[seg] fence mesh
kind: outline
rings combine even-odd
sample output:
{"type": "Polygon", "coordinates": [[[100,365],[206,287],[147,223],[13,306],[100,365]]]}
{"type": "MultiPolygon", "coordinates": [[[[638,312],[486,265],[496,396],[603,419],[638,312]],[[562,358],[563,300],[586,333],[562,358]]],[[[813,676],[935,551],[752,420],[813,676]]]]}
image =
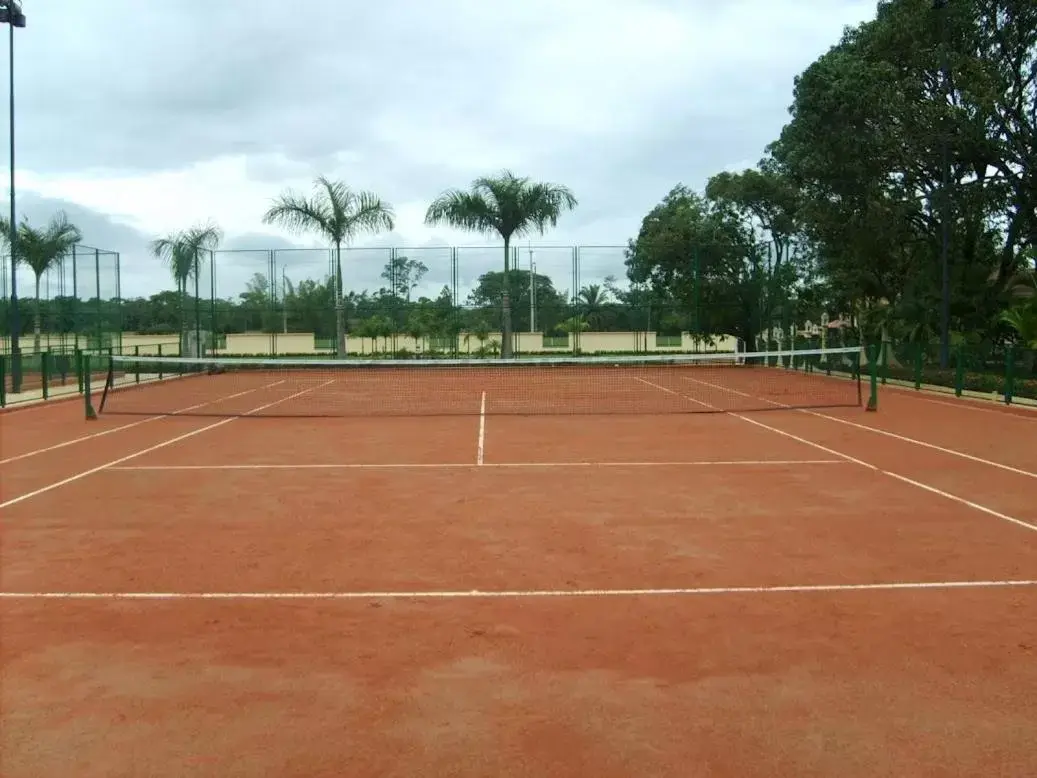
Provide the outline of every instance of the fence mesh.
{"type": "Polygon", "coordinates": [[[120,255],[115,252],[77,244],[67,253],[57,258],[39,276],[25,263],[18,263],[12,278],[10,254],[0,258],[0,354],[2,360],[4,394],[47,389],[50,382],[65,383],[75,377],[76,353],[85,350],[117,350],[121,348],[121,336],[124,329],[120,282],[120,255]],[[18,298],[17,311],[13,309],[11,298],[16,286],[18,298]],[[18,353],[13,353],[15,327],[17,327],[18,353]]]}

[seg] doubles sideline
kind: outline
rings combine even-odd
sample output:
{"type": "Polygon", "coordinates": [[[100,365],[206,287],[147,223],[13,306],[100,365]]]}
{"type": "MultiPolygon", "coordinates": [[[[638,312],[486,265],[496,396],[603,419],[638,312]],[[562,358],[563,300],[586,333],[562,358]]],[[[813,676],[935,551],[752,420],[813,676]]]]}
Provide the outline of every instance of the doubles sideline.
{"type": "MultiPolygon", "coordinates": [[[[0,509],[8,507],[74,482],[101,471],[208,431],[232,423],[241,417],[232,416],[182,434],[95,467],[0,503],[0,509]]],[[[336,379],[332,379],[325,382],[249,410],[241,416],[248,416],[278,405],[334,383],[336,379]]],[[[281,380],[261,388],[269,388],[285,382],[281,380]]],[[[258,390],[258,388],[230,396],[237,396],[258,390]]]]}

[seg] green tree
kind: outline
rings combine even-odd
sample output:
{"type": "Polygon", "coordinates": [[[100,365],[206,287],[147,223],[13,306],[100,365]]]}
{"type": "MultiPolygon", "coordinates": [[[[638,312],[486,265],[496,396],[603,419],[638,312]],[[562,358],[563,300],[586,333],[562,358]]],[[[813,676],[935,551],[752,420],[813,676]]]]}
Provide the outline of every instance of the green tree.
{"type": "Polygon", "coordinates": [[[46,228],[34,228],[24,218],[18,228],[17,237],[17,245],[13,247],[16,258],[30,267],[35,277],[34,338],[34,351],[39,352],[41,348],[42,312],[40,297],[40,286],[43,275],[52,267],[59,263],[62,259],[81,239],[81,234],[78,228],[69,222],[64,212],[60,212],[51,219],[46,228]]]}
{"type": "MultiPolygon", "coordinates": [[[[547,276],[535,272],[533,293],[537,312],[537,325],[539,329],[546,332],[552,329],[565,313],[566,307],[565,297],[555,289],[552,280],[547,276]]],[[[515,291],[510,299],[513,305],[512,321],[516,331],[527,331],[531,325],[530,318],[530,271],[521,269],[511,269],[509,276],[510,285],[515,291]]],[[[487,311],[496,309],[502,297],[505,284],[505,274],[499,271],[490,271],[480,276],[476,286],[468,296],[468,305],[487,311]]]]}
{"type": "Polygon", "coordinates": [[[264,215],[264,223],[278,225],[295,232],[315,232],[335,246],[335,270],[334,293],[336,344],[336,354],[341,358],[347,354],[342,277],[341,248],[361,233],[375,234],[382,230],[391,230],[394,226],[394,212],[392,206],[373,193],[365,191],[353,191],[342,182],[320,177],[315,181],[315,193],[309,198],[291,191],[282,193],[264,215]]]}
{"type": "Polygon", "coordinates": [[[588,326],[584,329],[599,325],[602,312],[609,301],[609,291],[598,284],[589,284],[581,289],[578,295],[578,299],[588,326]]]}
{"type": "Polygon", "coordinates": [[[692,321],[691,329],[701,335],[730,334],[740,336],[751,349],[761,331],[760,304],[762,286],[765,276],[765,256],[754,238],[732,214],[682,185],[678,185],[644,219],[637,238],[629,245],[626,261],[629,279],[636,285],[646,284],[653,292],[654,299],[661,301],[669,308],[658,320],[674,322],[672,314],[679,314],[677,321],[692,321]]]}
{"type": "Polygon", "coordinates": [[[409,302],[413,291],[419,284],[428,271],[428,267],[420,260],[411,259],[403,255],[398,255],[391,258],[381,273],[381,277],[389,284],[389,288],[394,295],[409,302]]]}
{"type": "MultiPolygon", "coordinates": [[[[204,225],[198,225],[183,231],[173,232],[154,240],[151,245],[152,254],[166,262],[175,281],[180,298],[180,354],[188,354],[188,325],[187,302],[189,295],[189,281],[193,279],[197,281],[200,275],[202,256],[216,249],[222,239],[222,230],[212,222],[204,225]]],[[[197,348],[203,348],[203,344],[197,343],[197,348]]]]}
{"type": "Polygon", "coordinates": [[[851,316],[883,307],[887,326],[917,333],[931,331],[941,296],[941,232],[945,216],[950,234],[951,329],[981,333],[988,338],[1007,285],[1021,267],[1025,247],[1034,243],[1037,221],[1037,196],[1033,168],[1037,129],[1037,5],[1030,0],[954,0],[935,12],[931,3],[904,0],[881,0],[875,19],[847,30],[837,44],[796,78],[791,120],[770,150],[771,161],[798,188],[801,231],[816,247],[821,280],[844,297],[851,316]],[[950,187],[941,185],[946,151],[950,187]]]}
{"type": "Polygon", "coordinates": [[[502,356],[507,358],[513,355],[512,320],[510,289],[510,246],[513,239],[528,235],[535,231],[543,235],[547,228],[556,226],[562,212],[576,207],[577,200],[568,188],[557,184],[533,182],[528,178],[522,178],[509,171],[504,171],[495,176],[479,178],[473,181],[469,191],[448,190],[429,205],[425,220],[427,224],[447,224],[456,228],[487,234],[498,234],[504,242],[504,262],[500,298],[502,330],[502,356]]]}

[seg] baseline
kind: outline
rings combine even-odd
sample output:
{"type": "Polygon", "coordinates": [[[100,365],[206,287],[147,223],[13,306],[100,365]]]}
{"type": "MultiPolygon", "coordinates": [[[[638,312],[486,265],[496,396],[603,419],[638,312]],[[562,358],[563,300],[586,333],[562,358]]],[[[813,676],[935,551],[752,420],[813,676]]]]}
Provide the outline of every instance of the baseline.
{"type": "MultiPolygon", "coordinates": [[[[88,476],[154,451],[158,450],[207,431],[230,423],[241,417],[233,416],[174,437],[95,467],[0,503],[0,509],[8,507],[82,479],[88,476]]],[[[277,405],[333,383],[335,378],[326,382],[252,409],[241,415],[247,416],[277,405]]]]}
{"type": "Polygon", "coordinates": [[[707,595],[739,595],[797,593],[824,593],[950,589],[1007,588],[1037,587],[1037,579],[1005,580],[914,582],[909,581],[859,584],[820,584],[730,587],[581,589],[563,590],[486,590],[306,592],[0,592],[0,599],[19,600],[357,600],[380,599],[472,599],[642,597],[707,595]]]}

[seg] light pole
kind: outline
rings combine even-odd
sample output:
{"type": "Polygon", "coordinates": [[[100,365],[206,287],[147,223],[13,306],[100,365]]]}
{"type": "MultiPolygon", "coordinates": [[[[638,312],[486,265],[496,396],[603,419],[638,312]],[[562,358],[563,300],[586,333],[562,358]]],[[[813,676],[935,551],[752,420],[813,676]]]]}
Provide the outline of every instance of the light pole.
{"type": "MultiPolygon", "coordinates": [[[[941,295],[941,329],[940,362],[941,368],[949,368],[950,352],[949,322],[950,316],[950,284],[949,261],[950,225],[950,172],[949,127],[945,116],[941,116],[941,218],[941,270],[942,274],[941,295]]],[[[944,98],[946,103],[949,95],[950,83],[950,70],[948,53],[946,8],[948,0],[933,0],[933,10],[939,14],[942,81],[944,85],[944,98]]]]}
{"type": "Polygon", "coordinates": [[[530,309],[530,327],[529,332],[534,334],[536,326],[536,303],[535,270],[534,253],[530,243],[528,248],[530,266],[529,285],[530,309]]]}
{"type": "Polygon", "coordinates": [[[14,69],[14,29],[26,27],[26,19],[18,0],[0,0],[0,23],[7,23],[9,27],[9,99],[10,179],[10,222],[9,227],[11,291],[10,299],[11,309],[10,317],[11,331],[12,393],[17,393],[21,391],[22,376],[19,339],[20,329],[20,319],[18,305],[16,272],[17,262],[15,249],[17,237],[15,195],[15,112],[14,69]]]}

